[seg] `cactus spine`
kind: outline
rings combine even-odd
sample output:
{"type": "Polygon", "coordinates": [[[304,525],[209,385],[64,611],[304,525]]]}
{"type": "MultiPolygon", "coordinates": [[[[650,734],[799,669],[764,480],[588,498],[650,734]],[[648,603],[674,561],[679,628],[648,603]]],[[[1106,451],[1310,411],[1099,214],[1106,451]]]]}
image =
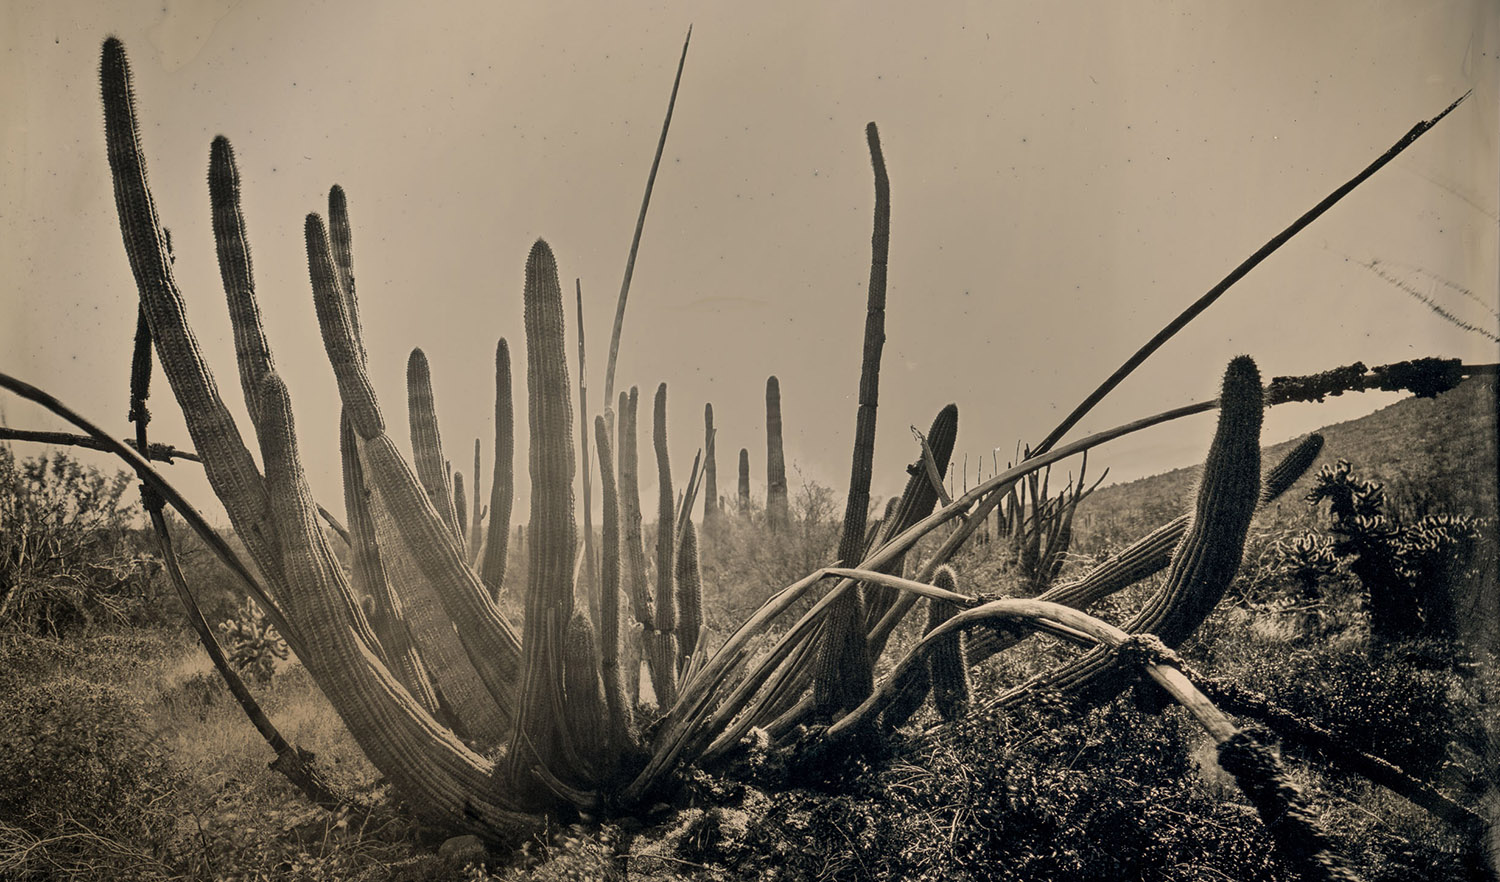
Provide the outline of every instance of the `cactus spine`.
{"type": "Polygon", "coordinates": [[[783,445],[783,434],[779,380],[773,375],[768,378],[766,385],[767,478],[767,490],[766,507],[768,528],[774,533],[786,528],[789,518],[789,504],[783,445]]]}
{"type": "Polygon", "coordinates": [[[480,571],[482,579],[497,603],[502,593],[510,539],[509,532],[514,492],[514,419],[510,357],[507,341],[502,337],[497,344],[495,359],[496,370],[494,466],[489,508],[489,518],[484,555],[480,571]]]}

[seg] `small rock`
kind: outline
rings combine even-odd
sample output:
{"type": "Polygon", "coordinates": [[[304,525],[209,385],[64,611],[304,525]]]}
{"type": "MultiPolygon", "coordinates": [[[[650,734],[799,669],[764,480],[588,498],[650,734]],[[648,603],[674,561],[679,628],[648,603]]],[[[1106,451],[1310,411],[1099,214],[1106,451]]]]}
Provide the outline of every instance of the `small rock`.
{"type": "Polygon", "coordinates": [[[482,863],[487,856],[487,852],[479,837],[472,835],[463,835],[446,839],[438,849],[438,856],[445,861],[455,866],[465,866],[472,863],[482,863]]]}

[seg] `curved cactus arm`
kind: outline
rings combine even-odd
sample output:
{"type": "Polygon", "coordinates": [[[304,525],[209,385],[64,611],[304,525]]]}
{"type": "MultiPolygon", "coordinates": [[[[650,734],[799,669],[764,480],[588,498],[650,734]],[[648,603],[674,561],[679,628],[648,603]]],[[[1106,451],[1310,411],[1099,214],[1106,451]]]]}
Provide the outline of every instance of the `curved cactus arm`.
{"type": "Polygon", "coordinates": [[[123,242],[160,361],[183,413],[197,453],[204,458],[205,473],[250,554],[260,567],[273,597],[285,592],[273,538],[275,532],[264,516],[269,504],[262,477],[222,399],[186,319],[184,300],[171,271],[171,258],[150,190],[141,143],[130,70],[122,42],[112,37],[103,43],[100,78],[104,108],[107,149],[123,242]]]}
{"type": "Polygon", "coordinates": [[[243,394],[253,425],[258,425],[260,409],[256,391],[265,372],[274,369],[255,294],[251,256],[240,201],[240,180],[232,146],[226,137],[221,135],[214,138],[210,148],[209,185],[212,222],[221,276],[229,309],[243,394]]]}
{"type": "Polygon", "coordinates": [[[339,290],[344,294],[346,308],[352,324],[352,335],[358,346],[359,355],[362,361],[367,360],[358,309],[353,268],[352,229],[348,212],[347,195],[341,186],[336,184],[330,187],[328,224],[331,248],[337,272],[339,290]]]}
{"type": "Polygon", "coordinates": [[[462,544],[462,536],[449,479],[439,431],[429,363],[423,351],[416,347],[410,354],[407,367],[408,413],[413,459],[417,474],[434,507],[447,525],[454,541],[462,544]]]}
{"type": "MultiPolygon", "coordinates": [[[[448,644],[443,654],[455,659],[450,635],[455,635],[494,707],[477,698],[468,703],[468,713],[459,713],[474,734],[497,734],[505,719],[514,715],[521,663],[519,639],[491,600],[488,591],[465,562],[452,533],[389,436],[353,333],[353,323],[339,285],[329,240],[321,218],[314,214],[308,216],[305,233],[314,301],[325,346],[350,423],[354,427],[365,477],[373,492],[379,542],[399,542],[401,550],[388,556],[387,566],[404,565],[405,573],[389,572],[401,595],[412,598],[408,608],[418,646],[444,698],[456,701],[443,677],[437,642],[448,644]]],[[[463,689],[475,697],[481,693],[470,682],[463,689]]],[[[463,681],[468,679],[462,665],[453,666],[463,681]]]]}
{"type": "Polygon", "coordinates": [[[348,591],[343,572],[324,540],[296,451],[290,403],[280,379],[272,371],[262,378],[262,448],[273,507],[271,514],[284,553],[288,575],[301,589],[290,596],[288,613],[308,627],[310,650],[302,659],[368,757],[419,816],[451,829],[467,829],[489,837],[533,830],[539,820],[495,802],[490,785],[491,763],[469,750],[419,706],[375,656],[349,604],[342,602],[348,591]]]}
{"type": "Polygon", "coordinates": [[[497,602],[503,589],[509,545],[509,532],[514,492],[514,422],[510,357],[507,341],[502,337],[496,345],[496,368],[494,470],[490,497],[489,516],[484,556],[480,571],[483,581],[497,602]]]}
{"type": "Polygon", "coordinates": [[[528,780],[533,763],[564,779],[572,771],[562,762],[568,731],[558,712],[564,697],[564,631],[574,615],[573,577],[578,541],[573,498],[574,460],[571,395],[567,371],[564,309],[555,259],[546,241],[536,240],[527,259],[524,290],[529,430],[529,471],[532,490],[523,648],[524,668],[520,716],[510,757],[510,773],[516,786],[531,791],[528,780]]]}
{"type": "Polygon", "coordinates": [[[370,491],[365,481],[354,430],[346,415],[341,416],[340,447],[343,466],[345,505],[350,527],[351,580],[356,596],[370,598],[369,619],[378,639],[381,659],[425,710],[432,713],[437,707],[437,701],[427,674],[410,636],[403,603],[392,591],[377,539],[376,523],[371,508],[370,491]]]}
{"type": "MultiPolygon", "coordinates": [[[[1169,565],[1172,552],[1179,544],[1188,527],[1190,516],[1182,515],[1148,534],[1113,556],[1076,581],[1049,589],[1036,598],[1077,608],[1084,609],[1101,599],[1159,572],[1169,565]]],[[[1268,472],[1263,483],[1261,505],[1266,504],[1280,497],[1309,469],[1322,449],[1325,439],[1315,432],[1303,439],[1268,472]]],[[[1000,629],[978,629],[969,635],[972,662],[977,663],[1016,644],[1025,635],[1000,629]]]]}
{"type": "MultiPolygon", "coordinates": [[[[1165,584],[1125,626],[1128,632],[1153,634],[1169,647],[1180,645],[1207,617],[1238,570],[1248,527],[1261,494],[1259,437],[1263,411],[1263,395],[1255,363],[1245,355],[1231,361],[1224,377],[1219,421],[1202,474],[1193,520],[1172,558],[1165,584]]],[[[1103,651],[1093,651],[1053,671],[1040,675],[990,701],[991,706],[1010,705],[1040,690],[1064,692],[1090,703],[1106,701],[1128,685],[1129,679],[1116,660],[1103,651]]]]}

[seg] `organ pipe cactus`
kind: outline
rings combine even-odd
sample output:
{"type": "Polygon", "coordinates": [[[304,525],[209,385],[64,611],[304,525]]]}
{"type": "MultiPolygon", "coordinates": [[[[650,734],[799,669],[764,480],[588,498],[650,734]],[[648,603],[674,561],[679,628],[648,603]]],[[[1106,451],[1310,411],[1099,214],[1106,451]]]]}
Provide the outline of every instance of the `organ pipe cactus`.
{"type": "Polygon", "coordinates": [[[741,513],[748,512],[750,501],[750,484],[749,451],[745,448],[741,448],[739,455],[739,461],[737,491],[737,502],[741,513]]]}
{"type": "Polygon", "coordinates": [[[789,501],[784,459],[780,387],[778,379],[773,375],[767,379],[766,386],[767,480],[766,514],[768,527],[775,533],[786,528],[789,518],[789,501]]]}
{"type": "Polygon", "coordinates": [[[722,512],[718,493],[717,470],[713,408],[711,403],[706,403],[704,413],[705,430],[704,479],[704,492],[705,498],[703,514],[705,529],[709,529],[716,524],[722,512]]]}
{"type": "Polygon", "coordinates": [[[509,347],[506,339],[501,338],[496,345],[496,376],[494,464],[484,556],[480,571],[483,581],[497,602],[503,589],[509,543],[509,528],[514,495],[513,462],[514,453],[513,412],[509,347]]]}
{"type": "MultiPolygon", "coordinates": [[[[969,667],[965,647],[965,635],[959,631],[935,642],[927,655],[928,668],[934,703],[943,720],[953,721],[963,714],[970,697],[969,667]]],[[[928,602],[927,633],[932,633],[960,611],[952,601],[932,597],[928,602]]],[[[934,587],[957,594],[957,579],[951,567],[944,565],[937,570],[932,583],[934,587]]]]}
{"type": "Polygon", "coordinates": [[[646,632],[651,638],[646,645],[653,681],[653,687],[660,707],[667,708],[675,699],[676,691],[677,643],[675,634],[677,623],[677,604],[675,588],[675,503],[673,494],[667,438],[667,388],[664,382],[657,388],[653,410],[653,440],[658,472],[658,500],[655,614],[654,629],[646,632]]]}
{"type": "MultiPolygon", "coordinates": [[[[218,184],[210,187],[241,382],[262,467],[257,465],[194,340],[149,188],[124,49],[114,38],[104,44],[101,72],[109,156],[123,241],[153,341],[211,484],[262,577],[257,582],[242,565],[233,569],[252,589],[371,761],[417,815],[441,827],[496,838],[524,835],[565,802],[584,809],[637,804],[659,792],[685,763],[703,761],[734,742],[737,721],[786,696],[761,693],[787,660],[813,663],[805,648],[839,598],[863,582],[951,604],[962,610],[935,628],[859,706],[836,718],[822,736],[830,744],[871,717],[911,666],[949,634],[1000,615],[1063,636],[1135,651],[1125,662],[1069,668],[1052,680],[1080,693],[1127,663],[1140,666],[1185,702],[1219,741],[1233,734],[1162,651],[1076,611],[1039,601],[991,601],[887,573],[924,535],[991,501],[1038,468],[1153,422],[1153,418],[1040,453],[894,534],[844,560],[857,566],[824,568],[778,592],[711,652],[698,647],[650,739],[636,743],[608,674],[614,627],[594,639],[592,623],[573,609],[577,533],[571,489],[575,466],[561,290],[551,249],[538,239],[526,260],[524,287],[532,503],[522,636],[502,616],[491,594],[502,583],[486,554],[483,580],[466,560],[437,439],[425,358],[412,354],[413,428],[424,477],[398,452],[371,381],[358,316],[346,203],[341,189],[330,193],[330,219],[308,215],[304,229],[315,310],[343,407],[343,447],[356,571],[352,581],[329,548],[300,460],[290,397],[275,368],[262,328],[239,216],[237,176],[227,142],[213,151],[218,184]],[[768,648],[756,642],[779,617],[828,578],[840,580],[768,648]]],[[[1201,622],[1233,573],[1258,491],[1259,381],[1252,361],[1231,362],[1197,513],[1172,561],[1167,587],[1131,624],[1175,646],[1201,622]]],[[[607,519],[618,524],[618,545],[607,539],[641,624],[667,634],[674,625],[671,554],[659,554],[657,603],[647,592],[635,473],[635,391],[620,400],[619,485],[604,483],[607,519]]],[[[662,389],[656,423],[664,502],[658,529],[670,543],[673,525],[662,389]]],[[[505,546],[510,506],[494,502],[506,465],[499,427],[488,546],[505,546]]],[[[179,508],[186,504],[133,451],[110,446],[179,508]]],[[[508,352],[502,340],[497,360],[497,409],[509,399],[508,352]]],[[[975,523],[973,517],[944,542],[923,570],[942,564],[975,523]]],[[[595,424],[602,471],[611,471],[606,420],[595,424]]],[[[769,486],[785,500],[785,470],[770,462],[769,486]]],[[[4,378],[6,387],[40,399],[38,391],[4,378]]],[[[768,443],[771,421],[775,378],[768,385],[768,443]]],[[[103,432],[75,417],[97,440],[103,432]]]]}

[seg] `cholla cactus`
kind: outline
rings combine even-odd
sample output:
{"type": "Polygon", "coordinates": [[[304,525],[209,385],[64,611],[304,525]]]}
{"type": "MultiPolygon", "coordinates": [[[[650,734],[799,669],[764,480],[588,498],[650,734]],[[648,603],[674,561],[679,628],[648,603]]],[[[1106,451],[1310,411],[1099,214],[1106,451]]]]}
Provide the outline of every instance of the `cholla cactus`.
{"type": "Polygon", "coordinates": [[[262,609],[248,596],[240,605],[235,616],[220,623],[217,627],[227,648],[227,656],[236,669],[251,679],[263,683],[269,681],[275,673],[277,660],[285,661],[289,654],[286,642],[267,619],[262,609]]]}

